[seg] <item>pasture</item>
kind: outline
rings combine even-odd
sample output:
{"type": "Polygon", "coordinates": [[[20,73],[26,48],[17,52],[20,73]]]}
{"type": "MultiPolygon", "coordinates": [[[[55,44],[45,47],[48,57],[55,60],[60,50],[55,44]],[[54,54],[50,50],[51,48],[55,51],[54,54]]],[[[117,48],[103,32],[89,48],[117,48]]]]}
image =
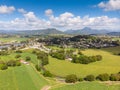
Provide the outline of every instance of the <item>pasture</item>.
{"type": "Polygon", "coordinates": [[[77,64],[69,62],[71,61],[59,60],[55,58],[49,57],[49,64],[45,66],[45,68],[55,75],[64,77],[69,74],[75,74],[79,77],[85,77],[87,75],[91,74],[95,75],[95,76],[99,74],[106,73],[110,74],[119,72],[120,70],[120,63],[117,62],[120,62],[120,56],[117,56],[105,51],[100,50],[96,49],[96,50],[89,49],[81,52],[88,56],[95,55],[102,55],[103,59],[100,61],[91,63],[86,65],[82,64],[77,64]]]}
{"type": "Polygon", "coordinates": [[[5,42],[18,41],[25,41],[29,38],[25,38],[15,37],[10,37],[8,38],[0,38],[0,42],[5,42]]]}
{"type": "Polygon", "coordinates": [[[10,68],[8,70],[0,71],[0,90],[40,90],[43,86],[48,84],[48,82],[41,76],[39,75],[41,74],[36,73],[36,72],[31,65],[21,65],[23,66],[10,68]]]}
{"type": "Polygon", "coordinates": [[[80,82],[82,83],[75,84],[71,84],[63,86],[58,87],[60,86],[57,87],[53,87],[52,89],[49,90],[120,90],[120,85],[108,85],[97,82],[80,82]]]}

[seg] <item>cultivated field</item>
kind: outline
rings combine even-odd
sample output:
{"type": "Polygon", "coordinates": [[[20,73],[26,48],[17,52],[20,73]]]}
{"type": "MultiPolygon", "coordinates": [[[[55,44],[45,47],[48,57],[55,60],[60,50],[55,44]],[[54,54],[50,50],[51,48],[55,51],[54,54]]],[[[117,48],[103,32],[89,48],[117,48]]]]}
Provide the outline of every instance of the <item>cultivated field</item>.
{"type": "Polygon", "coordinates": [[[96,75],[104,73],[112,74],[110,73],[116,73],[120,71],[120,63],[117,62],[120,62],[120,56],[114,55],[110,53],[105,51],[99,50],[96,49],[96,50],[89,49],[81,52],[85,53],[84,54],[89,56],[94,55],[102,55],[103,59],[100,61],[91,63],[87,65],[82,64],[78,64],[72,63],[68,61],[60,60],[50,57],[49,56],[50,60],[50,63],[46,66],[46,70],[47,69],[52,73],[58,76],[60,76],[64,77],[69,74],[75,74],[79,77],[85,77],[87,75],[91,74],[96,75]]]}
{"type": "Polygon", "coordinates": [[[9,70],[0,71],[0,90],[40,90],[43,86],[48,84],[48,82],[39,75],[41,74],[36,73],[36,72],[31,65],[23,65],[19,67],[14,67],[7,69],[9,70]]]}

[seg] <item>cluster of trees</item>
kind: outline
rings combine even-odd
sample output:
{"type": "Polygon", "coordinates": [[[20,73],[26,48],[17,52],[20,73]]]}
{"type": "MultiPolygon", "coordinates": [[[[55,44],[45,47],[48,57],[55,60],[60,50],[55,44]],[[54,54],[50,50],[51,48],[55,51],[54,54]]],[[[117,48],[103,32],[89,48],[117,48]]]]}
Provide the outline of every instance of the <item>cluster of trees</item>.
{"type": "Polygon", "coordinates": [[[106,73],[100,74],[96,77],[95,76],[91,74],[92,75],[87,75],[86,77],[82,78],[77,78],[77,76],[73,74],[69,75],[66,76],[65,81],[65,82],[70,83],[74,83],[78,81],[80,81],[80,82],[85,80],[86,81],[93,81],[97,80],[104,81],[110,81],[108,80],[113,81],[120,81],[120,71],[119,73],[113,74],[110,75],[106,73]]]}
{"type": "Polygon", "coordinates": [[[49,62],[48,54],[42,51],[38,50],[33,50],[32,53],[37,55],[37,59],[40,61],[38,61],[39,63],[35,66],[41,66],[41,67],[50,63],[49,62]]]}
{"type": "Polygon", "coordinates": [[[62,49],[62,50],[53,51],[49,54],[54,58],[58,58],[56,59],[65,60],[67,58],[72,58],[72,57],[74,50],[66,50],[62,49]]]}
{"type": "Polygon", "coordinates": [[[3,62],[5,61],[0,61],[0,68],[1,70],[5,70],[9,68],[7,67],[10,67],[21,66],[21,65],[20,61],[16,60],[9,60],[11,61],[3,62]]]}
{"type": "Polygon", "coordinates": [[[63,50],[56,50],[58,51],[54,51],[49,54],[54,58],[61,59],[59,60],[64,60],[66,56],[65,53],[65,51],[63,50]]]}
{"type": "Polygon", "coordinates": [[[7,55],[9,55],[8,51],[0,51],[0,56],[7,55]]]}
{"type": "Polygon", "coordinates": [[[87,64],[98,61],[102,60],[102,56],[100,55],[92,56],[80,55],[78,58],[75,54],[72,58],[72,62],[75,63],[87,64]]]}

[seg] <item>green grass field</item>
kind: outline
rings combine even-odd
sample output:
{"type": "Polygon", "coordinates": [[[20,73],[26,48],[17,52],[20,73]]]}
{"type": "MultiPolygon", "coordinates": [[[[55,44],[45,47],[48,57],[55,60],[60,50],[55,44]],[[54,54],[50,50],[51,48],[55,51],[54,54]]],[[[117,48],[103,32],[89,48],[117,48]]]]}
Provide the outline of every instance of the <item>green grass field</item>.
{"type": "Polygon", "coordinates": [[[25,41],[29,38],[23,38],[15,37],[12,37],[8,38],[0,38],[1,43],[2,42],[6,42],[15,41],[25,41]]]}
{"type": "Polygon", "coordinates": [[[35,64],[37,64],[38,60],[37,61],[37,56],[33,54],[29,51],[29,52],[18,53],[22,56],[21,57],[16,59],[15,56],[18,54],[14,53],[10,53],[12,54],[6,56],[5,54],[5,56],[1,56],[0,59],[1,60],[5,61],[12,60],[25,60],[26,57],[29,56],[31,57],[31,62],[35,64]]]}
{"type": "Polygon", "coordinates": [[[106,48],[102,48],[102,50],[110,52],[113,54],[117,54],[120,53],[120,46],[116,46],[118,47],[112,47],[106,48]]]}
{"type": "Polygon", "coordinates": [[[112,86],[103,84],[96,82],[80,82],[82,83],[74,84],[70,84],[65,86],[59,87],[55,87],[50,90],[120,90],[120,85],[110,85],[112,86]]]}
{"type": "Polygon", "coordinates": [[[68,61],[60,60],[54,59],[56,58],[49,57],[50,61],[50,62],[45,68],[55,75],[64,77],[69,74],[75,74],[79,77],[85,77],[85,76],[90,74],[97,75],[102,73],[106,73],[110,74],[112,73],[116,73],[120,71],[120,63],[117,62],[120,62],[120,56],[118,56],[111,54],[111,53],[100,50],[94,50],[90,49],[88,50],[82,51],[84,54],[89,56],[94,55],[102,55],[103,58],[102,61],[94,62],[87,65],[82,64],[78,64],[72,63],[68,61]]]}
{"type": "Polygon", "coordinates": [[[9,69],[2,71],[0,71],[0,90],[40,90],[43,86],[48,84],[48,82],[44,79],[37,73],[35,71],[32,67],[31,65],[21,65],[23,66],[10,68],[9,69]]]}

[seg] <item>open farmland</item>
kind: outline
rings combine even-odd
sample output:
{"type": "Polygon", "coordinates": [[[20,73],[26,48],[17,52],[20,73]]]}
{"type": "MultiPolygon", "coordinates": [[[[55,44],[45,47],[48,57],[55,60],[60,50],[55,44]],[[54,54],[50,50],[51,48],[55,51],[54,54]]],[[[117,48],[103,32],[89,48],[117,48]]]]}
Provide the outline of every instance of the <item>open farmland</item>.
{"type": "Polygon", "coordinates": [[[89,56],[94,55],[102,55],[103,59],[101,61],[88,64],[88,65],[81,64],[77,64],[69,62],[70,61],[59,60],[55,58],[49,57],[50,59],[50,63],[46,66],[45,66],[47,70],[48,70],[52,73],[58,76],[66,77],[64,76],[71,74],[75,74],[79,77],[85,77],[85,76],[90,74],[97,75],[102,73],[106,73],[110,74],[112,73],[116,73],[120,71],[120,63],[117,62],[120,62],[120,56],[117,56],[105,51],[100,50],[96,49],[96,50],[89,49],[81,52],[84,53],[84,54],[89,56]]]}
{"type": "Polygon", "coordinates": [[[103,84],[96,82],[81,82],[83,83],[73,84],[67,85],[65,86],[52,88],[51,90],[120,90],[120,85],[109,85],[103,84]]]}
{"type": "Polygon", "coordinates": [[[32,67],[31,65],[23,65],[19,67],[9,68],[9,69],[4,71],[0,71],[0,90],[40,90],[43,86],[48,84],[48,82],[44,79],[37,73],[35,71],[32,67]]]}

